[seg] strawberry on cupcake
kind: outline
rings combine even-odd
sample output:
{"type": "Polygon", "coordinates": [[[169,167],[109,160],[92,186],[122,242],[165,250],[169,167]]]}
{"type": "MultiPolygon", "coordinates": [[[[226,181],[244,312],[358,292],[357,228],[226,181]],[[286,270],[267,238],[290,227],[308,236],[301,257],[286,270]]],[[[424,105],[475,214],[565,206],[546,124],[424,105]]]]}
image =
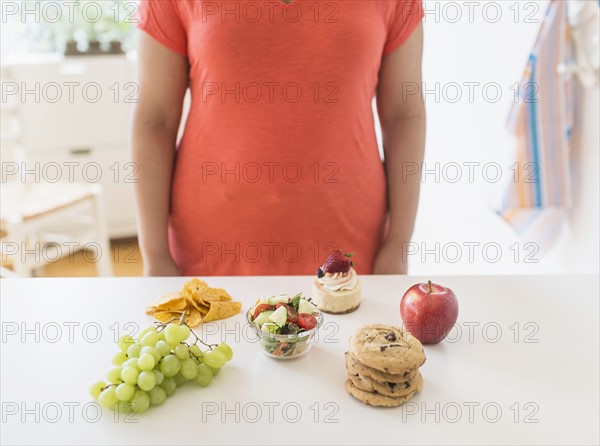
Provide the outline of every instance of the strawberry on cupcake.
{"type": "Polygon", "coordinates": [[[360,304],[361,292],[361,283],[353,267],[354,264],[351,258],[355,253],[345,253],[341,250],[336,250],[329,254],[325,259],[324,263],[318,268],[317,275],[313,280],[312,295],[313,300],[321,311],[336,314],[342,314],[351,312],[357,309],[360,304]]]}

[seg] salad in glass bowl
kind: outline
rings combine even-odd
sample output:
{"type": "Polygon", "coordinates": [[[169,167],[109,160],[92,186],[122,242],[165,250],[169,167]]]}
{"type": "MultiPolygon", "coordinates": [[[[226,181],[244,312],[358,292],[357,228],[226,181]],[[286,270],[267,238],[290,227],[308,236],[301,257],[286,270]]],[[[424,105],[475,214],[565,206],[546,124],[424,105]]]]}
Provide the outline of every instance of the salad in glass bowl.
{"type": "Polygon", "coordinates": [[[262,351],[269,356],[280,359],[289,359],[303,356],[310,350],[316,333],[323,323],[323,317],[315,305],[299,293],[293,296],[287,294],[259,299],[253,307],[247,312],[247,320],[258,336],[258,342],[262,351]]]}

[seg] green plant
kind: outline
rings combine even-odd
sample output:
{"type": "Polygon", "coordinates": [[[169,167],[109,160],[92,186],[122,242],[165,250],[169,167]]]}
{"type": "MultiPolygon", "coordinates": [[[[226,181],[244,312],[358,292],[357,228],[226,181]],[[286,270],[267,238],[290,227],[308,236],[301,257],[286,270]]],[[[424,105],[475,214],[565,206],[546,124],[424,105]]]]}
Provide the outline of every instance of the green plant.
{"type": "MultiPolygon", "coordinates": [[[[50,51],[60,51],[67,41],[76,41],[84,46],[92,41],[99,41],[106,44],[111,41],[121,41],[126,48],[130,43],[134,28],[131,18],[132,7],[136,5],[130,0],[105,0],[99,1],[81,0],[71,6],[70,10],[66,7],[62,7],[62,13],[59,20],[55,21],[44,20],[44,15],[40,14],[41,20],[36,20],[32,13],[26,22],[16,21],[7,23],[11,32],[19,36],[19,41],[24,43],[20,46],[21,51],[41,52],[50,51]]],[[[44,11],[44,1],[37,0],[28,9],[44,11]]]]}

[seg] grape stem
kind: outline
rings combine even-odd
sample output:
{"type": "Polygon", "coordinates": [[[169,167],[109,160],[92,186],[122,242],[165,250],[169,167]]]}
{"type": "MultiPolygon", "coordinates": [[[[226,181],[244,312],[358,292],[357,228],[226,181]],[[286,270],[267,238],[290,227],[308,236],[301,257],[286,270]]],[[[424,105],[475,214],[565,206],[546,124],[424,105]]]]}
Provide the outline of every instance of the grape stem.
{"type": "Polygon", "coordinates": [[[196,341],[206,346],[210,349],[212,350],[213,348],[217,346],[217,344],[208,344],[199,338],[193,330],[190,330],[192,335],[196,338],[196,341]]]}
{"type": "Polygon", "coordinates": [[[187,310],[184,310],[179,320],[179,324],[177,325],[188,325],[185,323],[185,319],[187,312],[187,310]]]}
{"type": "Polygon", "coordinates": [[[162,322],[154,321],[157,326],[157,333],[159,333],[166,328],[167,325],[175,321],[179,321],[179,325],[187,325],[190,330],[191,334],[195,337],[196,341],[211,349],[211,350],[219,344],[208,344],[198,337],[196,334],[183,320],[185,316],[185,311],[180,318],[175,317],[171,319],[166,322],[162,322]]]}
{"type": "Polygon", "coordinates": [[[157,327],[157,333],[159,333],[165,329],[169,324],[175,321],[181,319],[179,318],[173,318],[163,323],[164,322],[155,321],[154,323],[157,327]]]}
{"type": "MultiPolygon", "coordinates": [[[[194,360],[195,360],[198,365],[202,363],[200,360],[200,356],[198,356],[194,353],[192,351],[188,351],[189,355],[190,358],[194,360]]],[[[189,346],[187,347],[191,347],[187,344],[185,343],[184,344],[189,346]]],[[[195,345],[197,344],[192,344],[195,345]]]]}

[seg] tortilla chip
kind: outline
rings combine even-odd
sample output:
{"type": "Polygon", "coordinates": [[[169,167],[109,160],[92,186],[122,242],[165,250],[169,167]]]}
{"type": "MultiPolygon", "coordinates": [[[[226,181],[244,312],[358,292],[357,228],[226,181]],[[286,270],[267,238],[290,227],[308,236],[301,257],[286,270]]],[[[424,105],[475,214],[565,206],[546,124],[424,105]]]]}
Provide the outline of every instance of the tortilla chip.
{"type": "Polygon", "coordinates": [[[176,299],[182,296],[182,292],[171,292],[163,295],[158,299],[154,305],[157,306],[165,302],[168,302],[174,299],[176,299]]]}
{"type": "Polygon", "coordinates": [[[208,288],[208,284],[204,281],[197,278],[195,278],[185,283],[181,292],[184,296],[189,298],[194,296],[204,290],[208,288]]]}
{"type": "Polygon", "coordinates": [[[182,313],[184,312],[181,311],[177,312],[167,311],[156,311],[153,316],[158,320],[161,322],[165,323],[173,319],[174,318],[180,318],[182,313]]]}
{"type": "Polygon", "coordinates": [[[188,308],[185,318],[185,323],[190,327],[194,327],[198,325],[202,322],[202,315],[199,311],[194,308],[190,308],[189,310],[188,308]]]}
{"type": "Polygon", "coordinates": [[[178,292],[174,293],[170,293],[162,297],[154,306],[156,311],[182,311],[186,309],[188,305],[187,300],[181,293],[178,292]]]}
{"type": "Polygon", "coordinates": [[[210,309],[203,319],[202,322],[204,323],[227,318],[232,316],[240,312],[242,307],[241,302],[211,302],[210,309]]]}
{"type": "Polygon", "coordinates": [[[146,314],[151,315],[163,323],[175,318],[179,318],[184,311],[186,311],[185,321],[191,328],[203,322],[208,322],[226,318],[234,315],[241,311],[241,303],[232,301],[232,298],[227,291],[222,288],[210,288],[206,282],[197,278],[195,278],[185,283],[181,292],[177,292],[169,293],[163,296],[153,305],[146,309],[146,314]]]}
{"type": "Polygon", "coordinates": [[[210,305],[209,304],[192,299],[190,300],[191,306],[192,307],[188,306],[188,308],[194,308],[200,312],[201,314],[205,314],[209,311],[210,307],[210,305]]]}
{"type": "Polygon", "coordinates": [[[232,300],[231,296],[224,289],[220,288],[207,288],[200,293],[203,301],[208,302],[226,302],[232,300]]]}

